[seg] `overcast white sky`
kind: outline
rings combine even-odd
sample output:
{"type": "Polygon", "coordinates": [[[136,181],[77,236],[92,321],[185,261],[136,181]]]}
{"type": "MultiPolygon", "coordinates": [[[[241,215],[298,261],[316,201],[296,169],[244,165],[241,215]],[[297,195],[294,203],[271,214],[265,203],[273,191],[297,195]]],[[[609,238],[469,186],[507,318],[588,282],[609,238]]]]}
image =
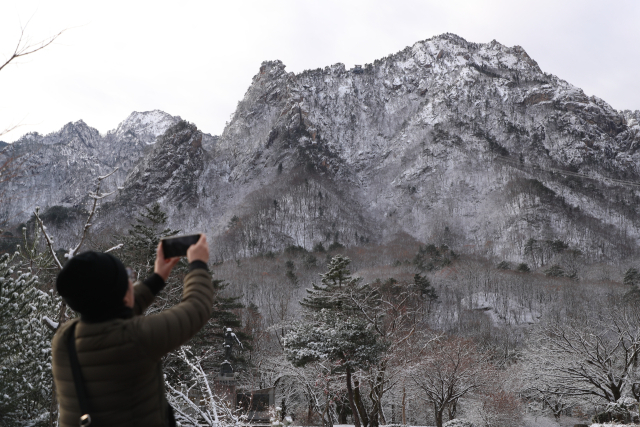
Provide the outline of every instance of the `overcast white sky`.
{"type": "Polygon", "coordinates": [[[33,42],[68,28],[53,46],[0,71],[0,130],[21,122],[20,128],[0,137],[8,143],[33,130],[44,134],[58,130],[67,122],[81,120],[103,133],[114,128],[132,112],[160,109],[194,123],[203,131],[219,135],[264,60],[282,59],[289,71],[297,72],[342,62],[348,67],[368,63],[420,41],[445,32],[456,33],[469,41],[484,43],[495,39],[506,46],[521,45],[544,71],[556,75],[611,104],[615,109],[640,109],[640,82],[637,71],[640,66],[640,1],[630,0],[473,0],[350,0],[172,1],[0,0],[0,64],[13,52],[22,27],[29,21],[26,32],[33,42]]]}

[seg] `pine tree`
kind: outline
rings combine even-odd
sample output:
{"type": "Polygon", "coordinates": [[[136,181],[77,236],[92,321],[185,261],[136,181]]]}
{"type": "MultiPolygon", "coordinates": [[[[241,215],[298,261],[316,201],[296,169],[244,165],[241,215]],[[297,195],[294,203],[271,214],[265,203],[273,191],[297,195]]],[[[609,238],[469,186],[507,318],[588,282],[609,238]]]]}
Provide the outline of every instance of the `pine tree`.
{"type": "Polygon", "coordinates": [[[125,265],[129,266],[135,270],[142,280],[153,272],[157,246],[161,239],[173,236],[179,233],[179,230],[173,230],[166,227],[167,219],[167,215],[161,208],[157,202],[150,207],[145,207],[143,212],[135,220],[128,232],[128,236],[122,238],[124,244],[122,250],[117,254],[125,265]]]}
{"type": "Polygon", "coordinates": [[[321,285],[312,282],[312,288],[306,290],[308,294],[300,303],[308,312],[316,312],[324,309],[328,309],[332,311],[339,311],[346,310],[349,305],[347,299],[349,292],[357,291],[360,280],[352,277],[349,269],[350,259],[341,255],[336,255],[330,261],[328,265],[328,271],[321,275],[321,285]]]}
{"type": "Polygon", "coordinates": [[[437,302],[439,298],[435,290],[431,284],[428,278],[423,276],[419,274],[414,274],[414,284],[418,287],[420,294],[424,300],[428,302],[430,307],[432,303],[437,302]]]}
{"type": "Polygon", "coordinates": [[[337,364],[342,368],[350,367],[352,372],[376,362],[382,348],[377,341],[375,335],[371,333],[366,322],[354,316],[344,317],[337,316],[328,309],[323,309],[313,314],[313,322],[299,322],[295,324],[284,338],[285,355],[296,366],[303,366],[311,362],[322,360],[328,360],[337,364]]]}
{"type": "MultiPolygon", "coordinates": [[[[312,289],[307,289],[308,296],[300,302],[306,313],[303,321],[295,323],[284,338],[283,345],[287,359],[297,366],[301,366],[321,360],[329,360],[334,366],[334,372],[345,372],[348,400],[353,414],[356,427],[360,427],[359,413],[366,418],[366,414],[362,408],[357,382],[354,390],[351,377],[354,372],[361,369],[365,370],[377,362],[385,347],[385,343],[379,342],[379,337],[372,328],[369,320],[364,318],[363,308],[376,305],[379,294],[367,285],[361,285],[360,280],[352,277],[349,269],[350,259],[341,255],[337,255],[330,260],[327,273],[321,275],[321,285],[313,284],[312,289]]],[[[365,427],[367,422],[363,420],[365,427]]]]}
{"type": "MultiPolygon", "coordinates": [[[[224,359],[224,333],[226,328],[231,328],[243,345],[243,349],[235,349],[230,361],[236,373],[248,369],[248,364],[243,356],[243,352],[251,349],[251,343],[252,337],[241,330],[242,324],[235,311],[244,308],[243,304],[239,302],[240,297],[223,297],[219,295],[226,286],[221,279],[212,281],[216,293],[210,319],[203,327],[185,346],[190,354],[197,355],[204,370],[210,373],[218,371],[221,364],[224,359]]],[[[166,356],[163,364],[165,373],[170,384],[176,385],[192,374],[189,367],[184,363],[184,358],[179,356],[179,349],[166,356]]],[[[179,303],[179,299],[173,298],[170,305],[179,303]]]]}
{"type": "MultiPolygon", "coordinates": [[[[224,332],[226,328],[231,328],[243,345],[244,350],[250,350],[252,337],[241,329],[242,323],[236,311],[246,307],[239,301],[241,297],[223,297],[219,294],[228,286],[221,280],[214,280],[212,281],[216,294],[213,310],[209,321],[202,329],[192,340],[190,344],[195,351],[202,353],[203,350],[212,349],[211,356],[202,362],[205,369],[212,369],[220,366],[220,363],[224,360],[223,353],[224,332]]],[[[236,371],[241,370],[247,367],[247,363],[242,354],[243,353],[239,351],[232,355],[230,362],[236,371]]]]}
{"type": "Polygon", "coordinates": [[[51,368],[51,340],[53,332],[44,326],[43,320],[53,323],[49,318],[54,318],[61,301],[54,295],[53,291],[45,292],[39,289],[38,277],[27,271],[14,271],[13,262],[15,257],[5,254],[0,257],[0,334],[0,426],[43,424],[48,420],[49,405],[51,394],[52,381],[51,368]]]}

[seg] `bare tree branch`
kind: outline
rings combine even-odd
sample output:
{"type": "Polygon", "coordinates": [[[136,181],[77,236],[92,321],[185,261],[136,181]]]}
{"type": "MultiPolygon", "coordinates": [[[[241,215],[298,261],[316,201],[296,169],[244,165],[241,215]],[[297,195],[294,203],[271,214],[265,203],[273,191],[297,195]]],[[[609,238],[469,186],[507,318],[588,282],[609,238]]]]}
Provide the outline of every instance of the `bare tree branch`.
{"type": "Polygon", "coordinates": [[[9,126],[9,127],[1,131],[0,132],[0,136],[1,136],[10,132],[21,126],[20,124],[16,124],[16,125],[9,126]]]}
{"type": "Polygon", "coordinates": [[[34,43],[30,43],[26,36],[25,32],[28,25],[28,21],[25,26],[21,28],[20,36],[13,53],[10,56],[0,67],[0,71],[16,59],[32,54],[41,50],[52,44],[56,39],[66,31],[66,28],[56,34],[34,43]]]}
{"type": "Polygon", "coordinates": [[[69,252],[64,256],[70,260],[78,251],[84,242],[86,238],[87,233],[91,225],[91,221],[97,209],[98,201],[107,196],[115,193],[115,190],[109,193],[101,193],[100,188],[103,180],[107,178],[117,171],[120,168],[115,168],[114,170],[106,175],[98,177],[95,191],[89,193],[89,197],[93,198],[93,204],[90,212],[84,227],[82,236],[80,241],[76,247],[69,250],[69,252]]]}
{"type": "Polygon", "coordinates": [[[39,207],[37,207],[34,213],[36,219],[45,239],[47,245],[55,263],[59,270],[62,270],[62,265],[57,257],[53,248],[53,240],[46,231],[46,227],[43,222],[39,215],[39,207]]]}
{"type": "MultiPolygon", "coordinates": [[[[31,43],[25,33],[29,23],[28,21],[24,26],[21,27],[20,34],[14,50],[5,62],[0,65],[0,71],[14,61],[18,59],[42,50],[50,45],[68,29],[64,29],[56,34],[45,38],[37,42],[31,43]]],[[[0,136],[1,136],[10,132],[21,126],[21,124],[16,124],[8,127],[0,132],[0,136]]]]}
{"type": "Polygon", "coordinates": [[[117,245],[110,248],[105,251],[104,252],[104,253],[108,253],[115,250],[121,249],[124,245],[125,244],[121,243],[117,245]]]}

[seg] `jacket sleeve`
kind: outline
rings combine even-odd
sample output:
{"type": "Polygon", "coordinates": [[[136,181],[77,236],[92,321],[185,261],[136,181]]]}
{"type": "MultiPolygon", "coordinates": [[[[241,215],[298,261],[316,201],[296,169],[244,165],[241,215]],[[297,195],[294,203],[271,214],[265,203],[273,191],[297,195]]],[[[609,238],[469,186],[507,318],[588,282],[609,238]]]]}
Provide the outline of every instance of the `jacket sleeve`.
{"type": "Polygon", "coordinates": [[[135,328],[140,343],[146,353],[154,359],[159,360],[161,357],[185,343],[197,333],[206,323],[210,318],[213,306],[214,291],[211,280],[211,276],[207,270],[199,268],[192,271],[185,276],[182,301],[170,309],[148,316],[140,316],[135,319],[135,328]]]}
{"type": "Polygon", "coordinates": [[[145,311],[151,304],[154,300],[155,296],[149,288],[143,284],[139,282],[134,287],[134,304],[133,311],[135,316],[142,315],[145,311]]]}
{"type": "Polygon", "coordinates": [[[142,282],[137,282],[134,286],[134,304],[133,311],[136,316],[143,314],[152,303],[156,295],[165,287],[165,282],[158,274],[154,273],[148,278],[142,282]]]}

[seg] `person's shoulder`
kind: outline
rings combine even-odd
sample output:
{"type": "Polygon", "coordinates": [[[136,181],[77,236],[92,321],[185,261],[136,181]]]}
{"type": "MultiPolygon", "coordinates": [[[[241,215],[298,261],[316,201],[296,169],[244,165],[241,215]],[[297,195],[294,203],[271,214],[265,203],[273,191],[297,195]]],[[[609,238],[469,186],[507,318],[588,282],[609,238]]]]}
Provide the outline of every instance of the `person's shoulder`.
{"type": "Polygon", "coordinates": [[[81,319],[77,318],[72,318],[74,319],[70,319],[63,323],[58,325],[56,332],[54,336],[60,336],[64,334],[73,324],[78,322],[81,319]]]}
{"type": "Polygon", "coordinates": [[[75,318],[67,321],[63,323],[58,325],[57,329],[52,339],[52,347],[56,347],[63,338],[67,336],[67,332],[71,326],[75,323],[79,321],[79,318],[75,318]]]}

